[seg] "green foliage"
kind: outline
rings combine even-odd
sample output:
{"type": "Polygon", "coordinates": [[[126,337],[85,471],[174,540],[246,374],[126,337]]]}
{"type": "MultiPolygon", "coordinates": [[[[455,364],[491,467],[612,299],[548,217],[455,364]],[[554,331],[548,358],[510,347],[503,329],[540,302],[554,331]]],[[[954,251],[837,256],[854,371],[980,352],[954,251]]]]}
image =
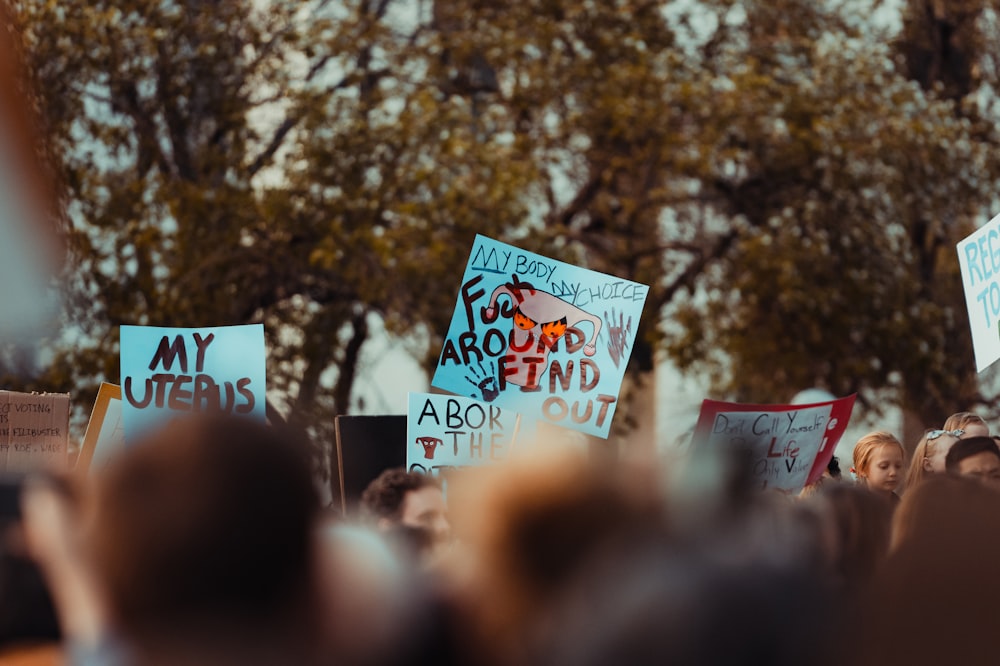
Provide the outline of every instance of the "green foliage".
{"type": "MultiPolygon", "coordinates": [[[[282,406],[320,442],[331,440],[332,415],[347,412],[370,317],[378,314],[393,333],[422,335],[428,359],[437,355],[473,235],[478,232],[652,286],[631,371],[647,371],[660,348],[685,368],[710,372],[718,395],[758,401],[783,400],[808,385],[890,401],[935,417],[993,399],[978,392],[953,245],[987,216],[997,185],[996,134],[972,96],[982,75],[964,88],[924,82],[908,49],[922,29],[912,2],[899,39],[869,28],[863,14],[804,0],[671,2],[535,0],[514,3],[369,0],[211,4],[162,0],[88,1],[3,0],[11,7],[53,159],[64,183],[72,262],[67,267],[68,325],[48,374],[29,381],[86,396],[117,373],[117,325],[129,323],[181,326],[264,321],[269,338],[269,381],[282,406]]],[[[971,40],[969,63],[985,56],[971,40]]]]}

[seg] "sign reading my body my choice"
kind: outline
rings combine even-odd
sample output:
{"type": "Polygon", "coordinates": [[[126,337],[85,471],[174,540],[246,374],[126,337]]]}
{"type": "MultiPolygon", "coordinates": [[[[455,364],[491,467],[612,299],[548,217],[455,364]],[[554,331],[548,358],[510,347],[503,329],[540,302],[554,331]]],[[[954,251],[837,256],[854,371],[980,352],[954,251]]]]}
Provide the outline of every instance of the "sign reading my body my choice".
{"type": "Polygon", "coordinates": [[[199,328],[174,328],[121,326],[122,421],[126,440],[131,441],[153,426],[180,412],[212,411],[248,415],[263,421],[265,417],[265,349],[263,324],[199,328]]]}
{"type": "Polygon", "coordinates": [[[530,419],[543,421],[607,438],[620,388],[648,290],[647,286],[543,257],[480,235],[476,237],[466,269],[457,303],[432,382],[435,387],[497,405],[530,419]]]}
{"type": "Polygon", "coordinates": [[[1000,214],[987,224],[957,244],[957,248],[974,347],[977,371],[981,371],[1000,358],[1000,214]]]}

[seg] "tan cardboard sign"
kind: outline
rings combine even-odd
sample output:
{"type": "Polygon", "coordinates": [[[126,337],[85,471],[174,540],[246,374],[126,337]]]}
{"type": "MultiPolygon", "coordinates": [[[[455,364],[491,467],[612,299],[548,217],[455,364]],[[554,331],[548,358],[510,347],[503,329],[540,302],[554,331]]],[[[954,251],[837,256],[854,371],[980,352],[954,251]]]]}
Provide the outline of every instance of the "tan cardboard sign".
{"type": "Polygon", "coordinates": [[[0,391],[0,471],[21,472],[42,469],[63,469],[67,466],[70,401],[70,394],[43,394],[0,391]]]}
{"type": "Polygon", "coordinates": [[[105,382],[101,385],[76,464],[76,470],[82,472],[95,471],[103,468],[112,457],[124,449],[124,436],[121,417],[122,411],[121,391],[120,386],[105,382]]]}

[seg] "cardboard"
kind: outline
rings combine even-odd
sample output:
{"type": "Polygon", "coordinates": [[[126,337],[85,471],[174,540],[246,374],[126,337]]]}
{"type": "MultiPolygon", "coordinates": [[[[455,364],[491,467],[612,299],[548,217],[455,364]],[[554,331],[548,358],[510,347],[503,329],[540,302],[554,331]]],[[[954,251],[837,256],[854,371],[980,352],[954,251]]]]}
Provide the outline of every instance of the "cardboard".
{"type": "Polygon", "coordinates": [[[78,472],[93,472],[102,469],[112,457],[124,450],[124,431],[122,423],[122,409],[121,390],[119,386],[105,382],[101,384],[87,428],[75,467],[78,472]]]}
{"type": "Polygon", "coordinates": [[[65,469],[68,463],[68,447],[70,400],[70,394],[43,394],[0,391],[0,471],[17,473],[45,469],[65,469]]]}
{"type": "Polygon", "coordinates": [[[356,507],[365,488],[385,469],[406,466],[406,415],[368,416],[343,416],[336,416],[335,423],[340,507],[346,514],[356,507]]]}

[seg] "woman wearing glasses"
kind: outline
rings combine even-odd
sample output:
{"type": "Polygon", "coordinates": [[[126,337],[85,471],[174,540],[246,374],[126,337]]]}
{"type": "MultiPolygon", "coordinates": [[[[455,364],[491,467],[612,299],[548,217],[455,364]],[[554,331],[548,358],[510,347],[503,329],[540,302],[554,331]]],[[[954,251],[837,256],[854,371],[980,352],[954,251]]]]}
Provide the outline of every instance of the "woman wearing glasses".
{"type": "Polygon", "coordinates": [[[946,421],[942,429],[946,431],[960,430],[964,433],[960,438],[981,437],[989,437],[991,434],[988,426],[983,418],[971,412],[959,412],[950,416],[946,421]]]}
{"type": "Polygon", "coordinates": [[[939,474],[945,472],[945,458],[952,445],[966,433],[963,429],[946,430],[942,429],[932,429],[925,432],[916,447],[907,472],[904,489],[908,490],[914,487],[930,474],[939,474]]]}

